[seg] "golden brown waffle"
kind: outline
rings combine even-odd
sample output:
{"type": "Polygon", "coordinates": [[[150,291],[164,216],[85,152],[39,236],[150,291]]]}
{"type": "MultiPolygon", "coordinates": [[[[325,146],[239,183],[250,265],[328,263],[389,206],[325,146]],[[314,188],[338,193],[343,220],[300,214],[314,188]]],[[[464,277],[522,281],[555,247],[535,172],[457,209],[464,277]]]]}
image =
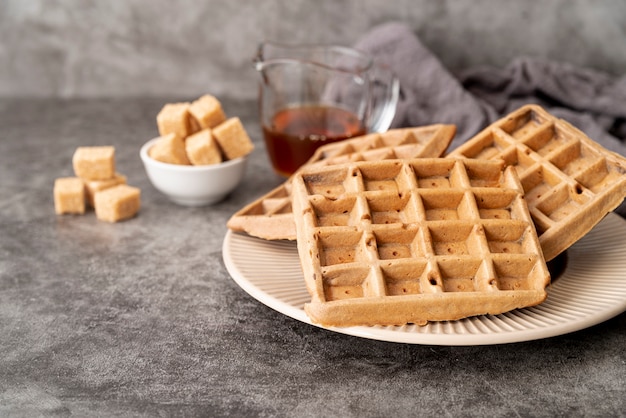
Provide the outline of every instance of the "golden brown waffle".
{"type": "Polygon", "coordinates": [[[360,162],[324,167],[312,167],[294,175],[292,197],[297,228],[298,250],[306,284],[312,299],[304,309],[313,322],[328,326],[424,324],[428,321],[454,320],[481,314],[496,314],[541,303],[545,298],[550,277],[522,191],[514,169],[503,170],[504,164],[500,161],[441,158],[360,162]]]}
{"type": "MultiPolygon", "coordinates": [[[[425,157],[439,157],[444,153],[455,135],[456,126],[438,124],[429,126],[391,130],[381,134],[371,134],[340,142],[328,144],[320,148],[304,166],[324,166],[354,161],[425,157]]],[[[245,232],[252,236],[270,240],[286,239],[296,240],[296,231],[292,212],[290,179],[268,193],[238,211],[229,219],[227,226],[234,231],[245,232]]]]}
{"type": "Polygon", "coordinates": [[[508,166],[515,167],[524,190],[526,200],[537,231],[545,259],[549,261],[564,251],[590,231],[606,214],[618,207],[626,195],[626,159],[604,148],[568,123],[551,115],[538,105],[528,105],[499,120],[453,151],[450,155],[481,159],[503,159],[508,166]]]}

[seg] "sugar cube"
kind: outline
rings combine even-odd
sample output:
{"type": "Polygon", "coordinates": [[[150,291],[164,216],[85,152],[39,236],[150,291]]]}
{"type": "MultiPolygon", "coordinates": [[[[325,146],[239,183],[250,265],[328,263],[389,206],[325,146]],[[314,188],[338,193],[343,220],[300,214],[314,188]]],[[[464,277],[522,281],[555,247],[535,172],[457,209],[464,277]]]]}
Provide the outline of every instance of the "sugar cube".
{"type": "Polygon", "coordinates": [[[140,210],[140,189],[125,184],[121,184],[96,193],[94,198],[95,202],[95,209],[96,217],[100,220],[110,222],[115,222],[127,219],[132,217],[140,210]]]}
{"type": "Polygon", "coordinates": [[[75,175],[85,180],[103,180],[112,178],[115,173],[115,150],[113,146],[92,146],[90,147],[78,147],[73,156],[73,166],[75,175]]]}
{"type": "Polygon", "coordinates": [[[184,140],[173,133],[160,137],[153,146],[149,149],[148,153],[150,157],[158,161],[171,164],[189,165],[190,163],[186,153],[184,140]]]}
{"type": "Polygon", "coordinates": [[[126,184],[127,180],[126,176],[119,173],[115,173],[111,179],[101,180],[88,180],[84,182],[85,186],[86,198],[88,204],[92,207],[94,207],[94,198],[96,193],[111,187],[121,184],[126,184]]]}
{"type": "Polygon", "coordinates": [[[197,130],[195,126],[193,126],[189,111],[190,105],[189,103],[184,102],[182,103],[171,103],[164,105],[160,112],[157,115],[157,127],[160,135],[165,136],[169,134],[173,134],[183,139],[197,130]]]}
{"type": "Polygon", "coordinates": [[[194,119],[196,120],[201,128],[213,128],[227,119],[220,103],[214,96],[209,95],[205,95],[191,103],[189,110],[194,119]]]}
{"type": "Polygon", "coordinates": [[[54,196],[55,212],[58,214],[85,214],[85,189],[83,181],[79,178],[75,177],[65,177],[56,179],[54,185],[54,196]]]}
{"type": "Polygon", "coordinates": [[[221,151],[214,138],[210,129],[203,129],[203,130],[188,137],[185,141],[186,152],[190,162],[194,165],[204,165],[217,164],[222,162],[221,151]]]}
{"type": "Polygon", "coordinates": [[[219,125],[212,130],[212,132],[226,158],[230,160],[249,154],[253,150],[254,146],[240,120],[238,117],[232,117],[219,125]]]}

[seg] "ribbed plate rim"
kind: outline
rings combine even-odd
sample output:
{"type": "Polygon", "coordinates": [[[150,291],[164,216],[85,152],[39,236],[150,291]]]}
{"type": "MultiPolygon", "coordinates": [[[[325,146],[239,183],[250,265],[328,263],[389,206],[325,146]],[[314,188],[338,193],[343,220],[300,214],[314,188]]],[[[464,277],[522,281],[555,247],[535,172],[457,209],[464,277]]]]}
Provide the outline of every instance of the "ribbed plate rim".
{"type": "Polygon", "coordinates": [[[548,289],[548,299],[543,303],[535,307],[521,309],[498,315],[484,315],[456,321],[434,322],[422,327],[414,325],[392,326],[323,327],[312,323],[303,310],[303,306],[309,299],[300,268],[295,241],[266,241],[228,230],[224,238],[222,249],[224,263],[233,280],[248,294],[263,304],[281,313],[299,321],[335,332],[369,339],[401,343],[431,345],[486,345],[512,343],[548,338],[581,330],[600,323],[626,311],[626,220],[611,212],[588,234],[568,249],[568,262],[564,272],[548,289]]]}

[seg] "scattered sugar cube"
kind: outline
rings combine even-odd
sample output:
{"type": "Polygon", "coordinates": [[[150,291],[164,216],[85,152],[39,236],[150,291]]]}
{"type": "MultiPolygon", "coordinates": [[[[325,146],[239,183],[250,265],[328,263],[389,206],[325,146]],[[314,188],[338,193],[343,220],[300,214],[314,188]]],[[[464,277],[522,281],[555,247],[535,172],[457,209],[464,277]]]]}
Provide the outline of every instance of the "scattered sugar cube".
{"type": "Polygon", "coordinates": [[[95,193],[95,209],[96,217],[100,220],[110,222],[115,222],[127,219],[132,217],[140,210],[140,189],[125,184],[121,184],[95,193]]]}
{"type": "Polygon", "coordinates": [[[78,147],[73,156],[73,166],[75,175],[85,180],[103,180],[112,178],[115,173],[115,150],[113,146],[94,146],[92,147],[78,147]]]}
{"type": "Polygon", "coordinates": [[[197,133],[188,137],[185,141],[186,153],[192,165],[204,165],[217,164],[222,162],[221,151],[212,134],[210,129],[205,129],[197,133]]]}
{"type": "Polygon", "coordinates": [[[238,117],[232,117],[219,125],[212,130],[213,134],[226,158],[230,160],[249,154],[253,150],[254,146],[238,117]]]}
{"type": "Polygon", "coordinates": [[[85,189],[83,181],[79,178],[75,177],[56,178],[54,185],[54,201],[56,214],[85,214],[85,189]]]}
{"type": "Polygon", "coordinates": [[[205,95],[191,103],[189,110],[193,117],[202,129],[209,128],[213,128],[226,120],[226,117],[220,102],[213,96],[209,95],[205,95]]]}
{"type": "Polygon", "coordinates": [[[173,133],[160,137],[152,147],[148,151],[149,156],[154,159],[165,163],[185,165],[190,165],[190,162],[186,154],[184,139],[178,136],[173,133]]]}
{"type": "Polygon", "coordinates": [[[174,134],[182,139],[195,132],[197,129],[192,123],[189,111],[190,105],[189,103],[184,102],[182,103],[174,103],[166,104],[157,115],[157,127],[160,135],[165,136],[169,134],[174,134]]]}
{"type": "Polygon", "coordinates": [[[94,198],[96,193],[111,187],[121,184],[127,184],[127,177],[119,173],[115,173],[115,175],[111,179],[103,180],[89,180],[84,182],[85,185],[86,199],[89,206],[94,207],[94,198]]]}

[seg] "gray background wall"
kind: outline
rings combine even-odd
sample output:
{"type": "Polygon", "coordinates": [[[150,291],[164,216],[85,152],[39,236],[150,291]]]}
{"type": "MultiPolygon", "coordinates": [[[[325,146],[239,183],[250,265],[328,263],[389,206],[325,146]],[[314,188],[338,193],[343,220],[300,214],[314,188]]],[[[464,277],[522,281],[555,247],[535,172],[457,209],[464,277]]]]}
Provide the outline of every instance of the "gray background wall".
{"type": "Polygon", "coordinates": [[[82,97],[123,96],[193,96],[203,92],[242,98],[256,97],[256,77],[251,67],[251,60],[258,42],[264,39],[298,42],[336,43],[350,45],[374,25],[393,20],[404,21],[411,25],[424,43],[453,71],[478,65],[505,66],[514,56],[525,55],[538,56],[603,70],[613,74],[626,73],[626,0],[534,0],[530,1],[464,0],[251,0],[226,1],[212,0],[116,0],[112,1],[80,0],[0,0],[0,96],[82,97]]]}

